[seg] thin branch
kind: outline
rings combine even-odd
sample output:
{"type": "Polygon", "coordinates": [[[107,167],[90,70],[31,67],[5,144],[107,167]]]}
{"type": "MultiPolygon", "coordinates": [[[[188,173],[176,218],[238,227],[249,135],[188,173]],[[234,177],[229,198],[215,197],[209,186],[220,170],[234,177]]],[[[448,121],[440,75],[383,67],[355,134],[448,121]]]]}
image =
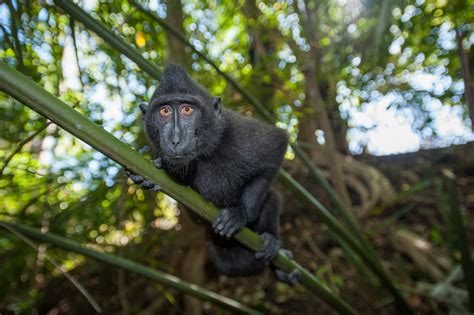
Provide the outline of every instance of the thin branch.
{"type": "Polygon", "coordinates": [[[82,72],[81,67],[79,61],[78,49],[77,45],[77,41],[75,33],[75,23],[73,18],[70,18],[69,21],[69,26],[71,33],[72,41],[73,39],[73,44],[75,52],[75,56],[78,72],[79,80],[81,84],[82,87],[84,84],[82,81],[82,72]]]}
{"type": "Polygon", "coordinates": [[[59,183],[54,185],[53,184],[47,185],[47,187],[44,191],[39,193],[35,196],[31,198],[22,206],[20,211],[19,212],[19,217],[25,217],[27,209],[33,204],[37,201],[43,196],[50,194],[56,190],[56,189],[60,188],[65,185],[64,183],[60,184],[59,183]]]}
{"type": "Polygon", "coordinates": [[[4,32],[4,38],[9,46],[14,52],[15,50],[15,46],[14,44],[9,37],[9,34],[5,28],[1,23],[0,25],[0,29],[1,27],[3,34],[4,32]]]}
{"type": "Polygon", "coordinates": [[[3,162],[3,165],[0,170],[0,176],[2,176],[4,171],[8,165],[15,155],[19,153],[25,145],[31,141],[38,135],[48,127],[52,122],[48,122],[43,126],[35,132],[26,138],[19,142],[17,146],[6,158],[3,162]]]}
{"type": "MultiPolygon", "coordinates": [[[[0,176],[2,176],[5,169],[8,165],[15,155],[19,153],[25,145],[31,141],[43,131],[50,125],[53,123],[50,121],[43,126],[31,135],[20,142],[19,142],[17,146],[4,161],[1,169],[0,170],[0,176]]],[[[71,107],[73,108],[77,107],[80,104],[78,103],[74,105],[71,107]]],[[[38,175],[45,176],[41,174],[40,174],[38,175]]]]}
{"type": "MultiPolygon", "coordinates": [[[[12,30],[11,34],[14,40],[15,46],[14,44],[14,49],[16,53],[18,64],[20,70],[23,74],[28,75],[26,68],[24,64],[23,53],[20,41],[19,40],[19,27],[16,22],[21,23],[21,18],[15,10],[11,1],[12,0],[6,0],[5,2],[9,9],[10,13],[10,21],[12,30]]],[[[17,2],[17,5],[20,6],[20,2],[17,2]]]]}
{"type": "MultiPolygon", "coordinates": [[[[72,283],[98,313],[102,313],[102,309],[93,297],[81,283],[72,276],[70,275],[68,271],[63,268],[59,263],[48,255],[49,254],[44,253],[44,258],[48,261],[64,276],[72,283]]],[[[39,247],[31,240],[12,226],[4,223],[0,221],[0,226],[8,231],[24,242],[32,248],[39,253],[39,247]]]]}

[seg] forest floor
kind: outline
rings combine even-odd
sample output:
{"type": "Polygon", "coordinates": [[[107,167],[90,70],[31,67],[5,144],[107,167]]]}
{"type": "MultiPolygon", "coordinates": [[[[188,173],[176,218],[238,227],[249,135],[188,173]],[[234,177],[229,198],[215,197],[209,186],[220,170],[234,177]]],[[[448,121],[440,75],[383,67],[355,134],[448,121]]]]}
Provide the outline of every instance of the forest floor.
{"type": "MultiPolygon", "coordinates": [[[[457,309],[461,299],[466,298],[466,291],[446,283],[449,274],[454,274],[457,269],[452,257],[458,258],[459,253],[451,250],[450,237],[442,209],[447,198],[447,193],[443,188],[443,173],[447,170],[454,172],[458,191],[461,211],[470,219],[474,214],[474,142],[438,149],[429,149],[411,153],[378,157],[367,155],[356,158],[376,167],[389,179],[396,191],[396,197],[390,203],[376,207],[361,223],[367,236],[383,260],[384,265],[392,274],[408,298],[409,302],[418,314],[446,313],[448,309],[457,309]],[[434,298],[432,293],[436,285],[438,290],[444,293],[434,298]]],[[[308,210],[301,204],[299,212],[289,213],[282,219],[284,236],[287,246],[293,250],[300,263],[307,267],[327,283],[333,290],[338,291],[362,314],[395,314],[391,298],[381,299],[381,292],[371,287],[366,277],[360,275],[354,265],[336,244],[324,225],[318,223],[317,218],[308,214],[308,210]]],[[[311,314],[311,309],[327,310],[328,315],[333,312],[322,305],[317,305],[315,300],[308,295],[296,303],[285,305],[286,311],[302,314],[311,314]]],[[[469,244],[474,244],[474,220],[465,220],[469,244]]],[[[296,201],[287,195],[286,209],[293,209],[296,201]]],[[[310,178],[298,178],[308,184],[310,178]]],[[[316,197],[325,195],[315,190],[316,197]]]]}

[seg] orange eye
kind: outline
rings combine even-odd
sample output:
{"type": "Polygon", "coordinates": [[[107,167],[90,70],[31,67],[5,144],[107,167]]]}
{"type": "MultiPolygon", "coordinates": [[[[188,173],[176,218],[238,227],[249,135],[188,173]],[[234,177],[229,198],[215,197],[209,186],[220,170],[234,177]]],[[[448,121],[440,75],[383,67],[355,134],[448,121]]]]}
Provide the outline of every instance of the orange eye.
{"type": "Polygon", "coordinates": [[[192,114],[193,113],[193,109],[190,105],[186,105],[182,107],[180,111],[182,115],[188,115],[188,116],[192,114]]]}
{"type": "Polygon", "coordinates": [[[159,112],[162,117],[169,117],[172,113],[171,109],[167,106],[163,107],[159,110],[159,112]]]}

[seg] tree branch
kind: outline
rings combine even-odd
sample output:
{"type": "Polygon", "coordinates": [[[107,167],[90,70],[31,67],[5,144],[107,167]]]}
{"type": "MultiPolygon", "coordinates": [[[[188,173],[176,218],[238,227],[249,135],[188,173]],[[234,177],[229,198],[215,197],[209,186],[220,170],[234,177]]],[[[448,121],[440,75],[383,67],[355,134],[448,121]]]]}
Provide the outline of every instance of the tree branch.
{"type": "Polygon", "coordinates": [[[465,99],[467,104],[470,120],[471,118],[471,128],[474,132],[474,89],[473,84],[471,80],[470,71],[469,61],[468,60],[467,55],[463,47],[463,37],[458,27],[455,27],[456,36],[457,44],[457,51],[460,61],[461,67],[461,71],[464,83],[464,89],[465,99]]]}
{"type": "Polygon", "coordinates": [[[82,86],[85,84],[82,81],[82,71],[80,66],[78,52],[77,41],[75,33],[75,25],[74,20],[72,17],[69,21],[69,27],[71,32],[71,36],[73,41],[73,47],[74,45],[76,64],[77,64],[79,80],[82,86]]]}
{"type": "Polygon", "coordinates": [[[12,160],[14,156],[20,152],[24,146],[32,140],[43,131],[52,123],[50,121],[43,126],[35,132],[26,138],[19,142],[16,148],[6,157],[0,170],[0,176],[1,176],[11,160],[12,160]]]}

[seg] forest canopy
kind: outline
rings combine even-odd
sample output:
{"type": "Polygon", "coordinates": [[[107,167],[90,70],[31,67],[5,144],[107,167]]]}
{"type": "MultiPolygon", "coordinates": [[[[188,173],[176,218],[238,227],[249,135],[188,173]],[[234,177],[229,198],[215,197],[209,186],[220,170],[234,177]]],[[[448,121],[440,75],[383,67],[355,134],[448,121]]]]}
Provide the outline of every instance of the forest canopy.
{"type": "MultiPolygon", "coordinates": [[[[284,205],[281,226],[283,244],[294,252],[295,260],[336,297],[361,314],[395,314],[402,303],[418,314],[474,312],[474,275],[465,268],[472,265],[474,192],[474,83],[473,79],[474,9],[473,1],[421,0],[383,0],[173,1],[73,1],[84,15],[74,14],[65,0],[33,1],[7,0],[0,2],[0,60],[121,141],[151,160],[138,104],[150,101],[166,63],[181,63],[195,79],[213,95],[221,97],[223,106],[245,116],[273,123],[289,133],[290,142],[276,188],[283,195],[284,205]]],[[[72,314],[96,311],[129,314],[204,314],[217,312],[220,297],[201,301],[166,283],[139,276],[129,269],[114,268],[67,248],[61,248],[14,226],[28,226],[60,236],[115,259],[124,258],[204,288],[240,302],[243,312],[310,314],[316,308],[325,314],[335,312],[323,293],[318,300],[302,284],[292,287],[278,282],[266,274],[253,278],[231,278],[218,274],[208,261],[203,227],[190,220],[183,207],[184,200],[171,198],[168,191],[152,193],[128,181],[121,163],[62,128],[50,117],[45,117],[7,91],[5,79],[0,88],[0,313],[72,314]]]]}

